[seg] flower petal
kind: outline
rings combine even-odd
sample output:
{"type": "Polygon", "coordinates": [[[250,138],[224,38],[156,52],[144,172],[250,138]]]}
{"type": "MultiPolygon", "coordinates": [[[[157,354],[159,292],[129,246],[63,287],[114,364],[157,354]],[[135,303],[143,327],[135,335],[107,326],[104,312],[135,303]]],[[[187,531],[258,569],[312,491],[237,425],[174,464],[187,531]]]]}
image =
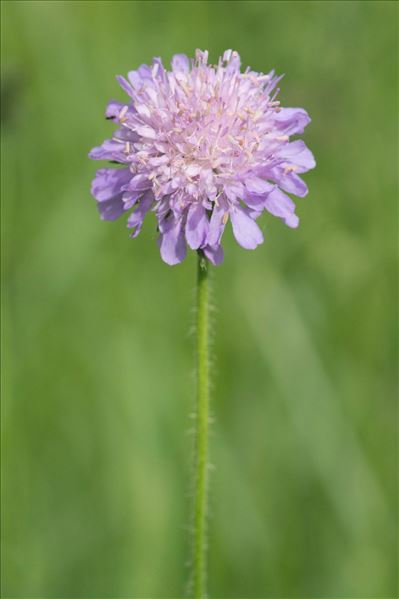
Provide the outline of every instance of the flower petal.
{"type": "Polygon", "coordinates": [[[157,138],[157,134],[156,132],[153,128],[146,125],[142,125],[140,126],[136,126],[135,130],[137,134],[144,138],[153,140],[157,138]]]}
{"type": "Polygon", "coordinates": [[[240,70],[241,63],[240,56],[237,51],[230,50],[226,50],[223,56],[223,60],[227,63],[226,67],[226,71],[229,73],[235,72],[239,72],[240,70]]]}
{"type": "Polygon", "coordinates": [[[273,117],[274,124],[278,129],[280,131],[286,135],[302,134],[306,126],[310,123],[311,119],[305,110],[301,108],[282,108],[280,111],[275,113],[273,117]]]}
{"type": "Polygon", "coordinates": [[[284,145],[278,153],[278,156],[285,159],[287,163],[295,165],[297,167],[296,172],[302,173],[314,168],[316,164],[313,154],[302,140],[294,140],[296,141],[284,145]]]}
{"type": "Polygon", "coordinates": [[[184,54],[178,54],[174,55],[171,62],[172,70],[176,73],[188,73],[190,68],[190,63],[188,57],[184,54]]]}
{"type": "Polygon", "coordinates": [[[129,180],[131,176],[130,170],[128,168],[118,169],[111,168],[111,169],[106,168],[97,170],[96,175],[91,184],[91,192],[94,198],[99,202],[108,201],[118,194],[122,192],[122,188],[129,180]]]}
{"type": "Polygon", "coordinates": [[[101,219],[110,221],[115,220],[123,213],[125,209],[124,204],[122,200],[122,195],[121,193],[108,200],[97,203],[97,207],[100,214],[101,219]]]}
{"type": "Polygon", "coordinates": [[[249,193],[260,195],[267,193],[271,191],[273,187],[270,183],[259,177],[252,175],[245,179],[245,185],[249,193]]]}
{"type": "Polygon", "coordinates": [[[129,82],[134,89],[138,90],[142,87],[144,83],[148,83],[152,81],[151,72],[151,68],[147,65],[143,64],[136,70],[130,71],[128,74],[128,78],[129,82]]]}
{"type": "Polygon", "coordinates": [[[206,239],[209,228],[209,222],[206,211],[200,203],[196,203],[189,208],[185,230],[187,243],[193,250],[197,249],[203,245],[206,239]]]}
{"type": "Polygon", "coordinates": [[[282,219],[285,223],[285,224],[291,228],[295,228],[299,225],[299,220],[295,213],[295,204],[290,197],[283,193],[277,186],[268,196],[266,201],[265,206],[269,213],[282,219]]]}
{"type": "Polygon", "coordinates": [[[239,181],[230,181],[223,185],[223,189],[224,193],[231,202],[235,202],[238,199],[242,198],[244,192],[244,188],[243,184],[239,181]]]}
{"type": "Polygon", "coordinates": [[[203,252],[210,262],[216,266],[222,263],[224,258],[224,253],[223,249],[221,245],[214,246],[210,246],[208,245],[203,248],[203,252]]]}
{"type": "Polygon", "coordinates": [[[224,230],[228,215],[228,211],[223,202],[219,201],[218,205],[215,204],[210,220],[208,237],[207,239],[207,243],[212,246],[218,245],[224,230]]]}
{"type": "Polygon", "coordinates": [[[134,95],[134,91],[132,87],[128,81],[122,76],[117,74],[116,78],[121,87],[129,96],[133,97],[134,95]]]}
{"type": "Polygon", "coordinates": [[[246,193],[243,200],[248,207],[253,210],[260,213],[265,206],[265,204],[268,194],[260,195],[256,194],[252,194],[246,193]]]}
{"type": "Polygon", "coordinates": [[[169,265],[174,265],[183,261],[186,255],[187,250],[183,227],[181,219],[177,219],[172,215],[163,221],[162,231],[159,237],[158,242],[162,259],[169,265]]]}
{"type": "Polygon", "coordinates": [[[133,229],[133,231],[130,235],[130,237],[135,238],[140,232],[145,216],[151,207],[154,200],[154,197],[151,191],[147,191],[144,195],[134,211],[129,217],[127,227],[133,229]]]}
{"type": "Polygon", "coordinates": [[[243,207],[231,207],[230,214],[233,229],[233,233],[238,243],[246,249],[254,249],[264,241],[262,232],[256,223],[247,213],[243,207]]]}
{"type": "Polygon", "coordinates": [[[137,175],[133,176],[125,187],[126,191],[144,191],[151,188],[151,183],[146,176],[142,174],[137,175]]]}
{"type": "Polygon", "coordinates": [[[128,210],[134,206],[139,198],[143,195],[143,191],[141,190],[137,190],[139,191],[126,191],[123,193],[122,200],[124,204],[124,210],[128,210]]]}
{"type": "Polygon", "coordinates": [[[285,191],[299,197],[305,197],[308,192],[308,188],[305,182],[297,175],[293,172],[289,172],[288,174],[280,178],[279,182],[279,186],[285,191]]]}
{"type": "Polygon", "coordinates": [[[122,163],[127,163],[127,157],[123,150],[124,150],[124,145],[113,140],[105,140],[102,145],[94,148],[90,151],[89,156],[91,159],[98,160],[111,160],[122,163]]]}

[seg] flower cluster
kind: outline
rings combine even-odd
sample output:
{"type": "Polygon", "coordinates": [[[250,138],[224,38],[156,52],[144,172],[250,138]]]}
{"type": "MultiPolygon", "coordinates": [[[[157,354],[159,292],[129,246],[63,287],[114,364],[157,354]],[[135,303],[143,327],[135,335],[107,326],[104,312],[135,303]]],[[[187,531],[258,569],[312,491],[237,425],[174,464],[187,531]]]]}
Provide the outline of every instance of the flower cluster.
{"type": "Polygon", "coordinates": [[[307,187],[299,175],[316,166],[312,154],[301,140],[290,141],[290,136],[302,133],[311,119],[303,108],[282,108],[276,98],[279,91],[276,87],[281,78],[272,72],[264,74],[247,69],[241,73],[239,53],[227,50],[216,66],[208,64],[208,53],[197,50],[194,61],[182,54],[173,56],[170,72],[164,68],[160,59],[156,58],[151,66],[143,65],[128,74],[128,79],[118,75],[119,83],[130,99],[125,103],[111,101],[106,108],[106,118],[113,120],[118,126],[112,138],[90,152],[89,157],[98,160],[108,160],[121,166],[98,170],[91,186],[102,219],[113,220],[129,210],[128,223],[133,238],[139,234],[146,212],[155,211],[158,224],[160,252],[163,260],[172,266],[185,258],[187,247],[201,251],[215,265],[223,260],[221,237],[229,218],[237,242],[246,249],[253,249],[264,240],[256,220],[264,210],[280,218],[290,227],[299,226],[294,203],[285,192],[301,197],[306,195],[307,187]]]}

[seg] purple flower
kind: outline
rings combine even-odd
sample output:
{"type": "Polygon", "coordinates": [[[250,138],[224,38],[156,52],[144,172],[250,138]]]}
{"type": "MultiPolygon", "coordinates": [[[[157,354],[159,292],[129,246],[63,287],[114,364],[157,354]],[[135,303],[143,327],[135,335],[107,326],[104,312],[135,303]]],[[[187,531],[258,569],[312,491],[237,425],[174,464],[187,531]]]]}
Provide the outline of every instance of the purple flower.
{"type": "Polygon", "coordinates": [[[291,135],[302,134],[310,119],[303,108],[282,108],[276,97],[279,91],[276,86],[280,79],[272,71],[266,75],[247,69],[241,74],[239,54],[228,49],[215,65],[207,65],[208,53],[197,50],[194,61],[181,54],[173,57],[170,71],[165,70],[159,58],[154,59],[152,66],[143,65],[128,74],[128,79],[118,75],[117,80],[130,99],[126,104],[112,100],[107,106],[106,117],[119,125],[112,138],[90,152],[89,157],[98,160],[108,160],[119,164],[121,168],[103,168],[97,171],[91,190],[102,219],[113,220],[130,210],[128,222],[132,238],[139,234],[147,212],[154,211],[158,222],[160,252],[163,260],[172,266],[185,258],[187,247],[202,251],[213,264],[220,264],[224,258],[220,239],[230,217],[234,236],[242,248],[253,249],[263,241],[263,234],[255,221],[264,210],[282,219],[287,226],[296,228],[299,221],[295,213],[295,204],[285,192],[301,197],[307,194],[308,188],[299,175],[316,166],[313,156],[302,140],[289,141],[291,135]]]}

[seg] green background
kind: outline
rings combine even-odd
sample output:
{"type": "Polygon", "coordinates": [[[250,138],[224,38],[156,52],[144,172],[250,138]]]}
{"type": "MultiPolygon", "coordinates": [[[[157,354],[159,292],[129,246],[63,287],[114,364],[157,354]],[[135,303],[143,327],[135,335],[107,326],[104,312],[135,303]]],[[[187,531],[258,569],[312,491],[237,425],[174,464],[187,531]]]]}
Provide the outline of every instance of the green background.
{"type": "Polygon", "coordinates": [[[137,240],[129,239],[125,221],[101,222],[88,190],[98,164],[87,160],[88,149],[110,136],[113,125],[102,118],[107,99],[124,97],[114,78],[160,55],[168,65],[172,54],[208,48],[213,62],[227,48],[235,48],[254,70],[285,72],[280,99],[287,106],[304,106],[313,118],[304,138],[317,159],[317,169],[305,176],[311,192],[297,203],[302,225],[295,232],[267,214],[260,219],[266,242],[254,252],[244,251],[227,232],[225,264],[213,271],[213,415],[209,550],[209,586],[211,598],[383,599],[397,597],[397,513],[396,296],[397,3],[384,2],[30,2],[2,2],[3,151],[2,156],[3,270],[3,578],[3,598],[181,598],[187,581],[194,384],[193,302],[195,295],[195,254],[173,269],[161,263],[151,216],[137,240]]]}

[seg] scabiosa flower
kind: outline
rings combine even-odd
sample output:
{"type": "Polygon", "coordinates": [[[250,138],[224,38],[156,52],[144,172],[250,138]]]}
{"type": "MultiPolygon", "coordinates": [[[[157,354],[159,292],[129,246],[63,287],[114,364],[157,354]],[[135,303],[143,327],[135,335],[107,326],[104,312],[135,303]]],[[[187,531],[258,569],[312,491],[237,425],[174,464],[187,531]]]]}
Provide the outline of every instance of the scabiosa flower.
{"type": "Polygon", "coordinates": [[[265,75],[247,69],[241,74],[239,54],[228,49],[215,65],[208,65],[208,53],[197,50],[194,61],[182,54],[173,56],[170,71],[165,70],[159,57],[154,59],[152,66],[143,65],[128,74],[128,79],[118,75],[118,82],[130,98],[125,104],[112,100],[106,108],[106,117],[119,125],[112,138],[90,152],[91,159],[110,161],[119,164],[120,168],[103,168],[97,171],[91,190],[103,219],[114,220],[129,210],[128,224],[133,238],[139,234],[146,212],[155,211],[158,223],[160,252],[163,260],[172,266],[185,258],[187,245],[194,250],[200,250],[215,265],[223,260],[221,237],[229,218],[237,242],[246,249],[253,249],[264,240],[256,220],[264,210],[282,219],[288,227],[298,227],[294,202],[285,192],[301,197],[307,194],[307,187],[299,175],[316,166],[313,156],[301,140],[290,141],[290,136],[302,133],[311,119],[303,108],[282,108],[276,97],[279,91],[276,87],[281,78],[271,72],[265,75]]]}

